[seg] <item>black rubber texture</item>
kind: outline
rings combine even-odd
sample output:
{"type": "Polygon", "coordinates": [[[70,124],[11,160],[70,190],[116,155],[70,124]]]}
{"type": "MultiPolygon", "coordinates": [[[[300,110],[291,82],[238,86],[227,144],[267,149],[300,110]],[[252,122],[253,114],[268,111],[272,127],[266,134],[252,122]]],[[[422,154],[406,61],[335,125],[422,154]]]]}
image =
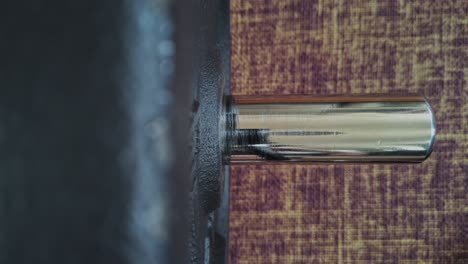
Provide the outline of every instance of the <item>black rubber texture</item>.
{"type": "Polygon", "coordinates": [[[208,59],[201,65],[201,73],[199,81],[200,88],[198,96],[198,100],[200,104],[197,123],[196,138],[197,139],[196,146],[197,150],[196,154],[197,164],[195,172],[195,183],[198,189],[200,203],[205,213],[209,213],[215,210],[219,206],[223,182],[222,171],[222,152],[223,148],[221,144],[222,140],[221,128],[222,122],[222,100],[223,92],[220,88],[222,84],[221,79],[221,75],[217,74],[219,59],[214,52],[206,54],[208,59]]]}
{"type": "Polygon", "coordinates": [[[216,219],[214,211],[220,206],[225,185],[223,157],[225,148],[225,140],[224,99],[225,91],[229,91],[230,79],[230,42],[229,19],[229,0],[223,0],[198,0],[193,10],[198,16],[196,24],[198,28],[195,30],[196,52],[194,63],[195,80],[193,88],[194,92],[193,115],[193,165],[192,214],[191,219],[192,234],[190,242],[191,248],[191,263],[195,264],[206,263],[223,263],[226,255],[226,235],[217,233],[216,219]]]}
{"type": "Polygon", "coordinates": [[[223,148],[222,143],[223,121],[221,121],[223,108],[224,82],[222,69],[221,50],[218,39],[217,16],[220,1],[201,1],[203,11],[201,28],[197,44],[197,55],[199,59],[199,71],[197,79],[197,85],[195,97],[199,105],[194,122],[196,123],[195,130],[196,164],[194,181],[199,193],[200,204],[206,213],[210,213],[219,206],[221,191],[221,187],[223,182],[222,173],[222,152],[223,148]]]}

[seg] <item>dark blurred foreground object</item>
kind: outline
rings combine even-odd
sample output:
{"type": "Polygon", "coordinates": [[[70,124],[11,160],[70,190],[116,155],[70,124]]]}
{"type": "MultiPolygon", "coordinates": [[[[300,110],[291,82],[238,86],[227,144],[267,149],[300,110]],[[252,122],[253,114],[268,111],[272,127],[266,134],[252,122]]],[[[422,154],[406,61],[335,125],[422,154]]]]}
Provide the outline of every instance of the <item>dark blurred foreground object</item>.
{"type": "Polygon", "coordinates": [[[420,161],[429,155],[435,134],[433,115],[429,106],[422,100],[366,99],[352,102],[348,99],[323,102],[272,101],[266,98],[249,102],[229,98],[229,4],[228,0],[194,2],[99,0],[95,1],[50,1],[5,3],[0,12],[1,51],[0,74],[0,263],[227,263],[229,200],[229,172],[227,164],[231,161],[263,162],[278,161],[420,161]],[[357,127],[362,118],[370,127],[357,127]],[[405,135],[405,126],[414,130],[405,135]],[[389,130],[379,126],[383,121],[389,130]]]}
{"type": "Polygon", "coordinates": [[[218,136],[223,93],[229,89],[229,1],[188,1],[112,0],[50,1],[12,1],[3,3],[0,9],[0,226],[0,263],[191,263],[214,262],[215,255],[225,259],[228,208],[224,205],[225,216],[215,217],[225,224],[214,224],[214,210],[219,206],[223,184],[220,141],[204,138],[197,144],[190,142],[199,135],[218,136]],[[199,155],[201,144],[211,151],[199,155]],[[220,243],[207,243],[216,239],[220,243]]]}
{"type": "Polygon", "coordinates": [[[168,1],[92,0],[74,1],[10,1],[2,3],[0,10],[0,254],[0,263],[182,263],[188,258],[186,236],[189,230],[185,220],[190,182],[188,176],[190,156],[187,152],[189,120],[186,118],[190,103],[190,64],[182,60],[189,60],[193,50],[191,4],[183,4],[188,10],[168,1]]]}

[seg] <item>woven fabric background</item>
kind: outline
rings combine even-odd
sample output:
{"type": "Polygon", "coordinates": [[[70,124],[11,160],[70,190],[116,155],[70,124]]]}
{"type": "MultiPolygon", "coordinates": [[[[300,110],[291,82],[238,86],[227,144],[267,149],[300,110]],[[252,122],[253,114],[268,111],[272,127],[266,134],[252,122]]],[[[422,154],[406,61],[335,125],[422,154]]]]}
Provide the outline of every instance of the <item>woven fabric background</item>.
{"type": "Polygon", "coordinates": [[[232,168],[231,191],[231,264],[248,263],[468,263],[468,4],[467,0],[438,1],[334,0],[231,0],[232,57],[232,84],[234,95],[271,94],[277,95],[294,94],[329,95],[334,94],[390,94],[415,93],[425,95],[435,109],[439,134],[432,156],[422,164],[410,165],[348,165],[236,166],[232,168]]]}

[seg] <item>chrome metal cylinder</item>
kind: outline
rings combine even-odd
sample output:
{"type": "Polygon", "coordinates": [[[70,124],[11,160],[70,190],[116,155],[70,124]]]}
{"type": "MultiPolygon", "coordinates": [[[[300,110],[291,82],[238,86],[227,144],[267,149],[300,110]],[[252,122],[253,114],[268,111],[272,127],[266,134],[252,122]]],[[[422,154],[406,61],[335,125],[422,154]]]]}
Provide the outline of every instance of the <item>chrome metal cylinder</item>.
{"type": "Polygon", "coordinates": [[[327,162],[331,161],[358,162],[421,162],[430,155],[436,134],[434,115],[430,106],[422,97],[337,97],[323,98],[289,97],[277,98],[237,97],[228,118],[232,121],[232,131],[228,135],[228,143],[232,163],[277,161],[308,162],[327,162]]]}

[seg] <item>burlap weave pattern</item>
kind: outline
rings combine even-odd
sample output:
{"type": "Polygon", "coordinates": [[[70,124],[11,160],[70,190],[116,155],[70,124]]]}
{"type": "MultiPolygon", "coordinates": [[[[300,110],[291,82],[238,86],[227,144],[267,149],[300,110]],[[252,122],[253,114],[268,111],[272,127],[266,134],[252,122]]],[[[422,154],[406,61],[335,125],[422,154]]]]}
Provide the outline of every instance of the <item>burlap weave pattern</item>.
{"type": "Polygon", "coordinates": [[[326,0],[231,0],[232,60],[232,87],[235,94],[272,94],[276,95],[295,94],[327,95],[336,94],[398,94],[413,93],[425,95],[434,108],[439,131],[433,155],[421,165],[352,165],[236,166],[232,168],[231,191],[231,263],[468,263],[468,1],[460,0],[446,1],[326,0]]]}

